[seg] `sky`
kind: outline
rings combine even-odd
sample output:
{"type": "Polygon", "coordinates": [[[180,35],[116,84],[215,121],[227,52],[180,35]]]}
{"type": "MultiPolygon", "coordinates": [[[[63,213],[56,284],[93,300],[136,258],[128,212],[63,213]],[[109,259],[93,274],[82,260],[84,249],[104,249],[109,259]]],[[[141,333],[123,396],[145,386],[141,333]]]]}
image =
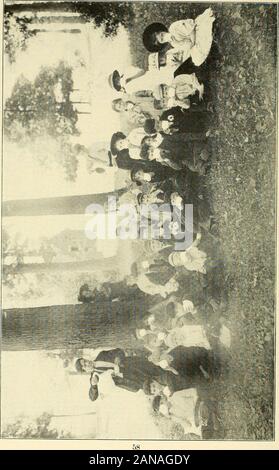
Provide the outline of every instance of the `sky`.
{"type": "MultiPolygon", "coordinates": [[[[22,73],[28,80],[34,80],[39,71],[41,66],[49,66],[58,64],[61,59],[73,66],[74,87],[79,89],[78,95],[91,103],[82,107],[92,114],[80,115],[77,126],[80,132],[79,137],[69,137],[70,142],[86,145],[89,149],[99,142],[105,142],[108,146],[113,132],[121,130],[119,116],[111,107],[111,101],[119,95],[109,87],[108,74],[117,68],[128,73],[136,71],[131,65],[128,36],[126,31],[121,27],[116,37],[112,38],[105,38],[102,34],[102,28],[95,29],[92,24],[79,26],[82,30],[82,34],[42,33],[30,39],[26,50],[19,53],[16,62],[11,65],[6,58],[5,62],[4,85],[4,98],[9,97],[16,81],[22,73]]],[[[79,160],[78,174],[75,182],[65,181],[64,170],[54,160],[51,142],[43,142],[34,151],[16,144],[6,143],[4,147],[4,200],[37,198],[42,197],[87,194],[111,191],[116,187],[122,187],[127,177],[126,171],[108,168],[105,160],[106,172],[105,177],[90,174],[84,161],[79,160]],[[52,190],[50,195],[50,186],[52,190]]],[[[64,26],[57,24],[57,29],[64,26]]]]}

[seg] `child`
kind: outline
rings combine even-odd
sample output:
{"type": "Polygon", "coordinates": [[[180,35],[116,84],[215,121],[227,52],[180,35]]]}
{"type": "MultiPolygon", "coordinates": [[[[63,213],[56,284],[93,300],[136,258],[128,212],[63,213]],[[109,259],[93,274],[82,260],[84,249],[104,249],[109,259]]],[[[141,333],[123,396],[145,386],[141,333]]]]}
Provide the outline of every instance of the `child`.
{"type": "Polygon", "coordinates": [[[196,271],[206,275],[206,267],[205,262],[206,264],[207,257],[206,253],[198,249],[197,246],[201,238],[200,232],[198,233],[195,240],[189,248],[182,252],[174,252],[170,254],[169,259],[170,264],[175,267],[184,266],[187,270],[192,271],[196,271]]]}
{"type": "Polygon", "coordinates": [[[145,167],[132,169],[131,174],[131,180],[139,185],[146,183],[159,183],[164,181],[169,180],[175,177],[176,171],[173,169],[159,164],[156,166],[152,166],[149,168],[145,167]]]}
{"type": "Polygon", "coordinates": [[[126,102],[121,98],[113,100],[112,105],[113,110],[119,113],[122,113],[126,115],[128,123],[129,122],[137,126],[143,126],[146,120],[151,118],[151,116],[148,112],[142,111],[144,110],[140,106],[136,104],[131,101],[126,101],[126,102]]]}
{"type": "Polygon", "coordinates": [[[153,410],[157,413],[159,413],[177,423],[181,424],[184,430],[185,434],[191,433],[196,435],[200,438],[202,437],[201,428],[203,423],[202,422],[200,414],[200,401],[198,397],[197,390],[193,387],[188,389],[175,392],[172,396],[168,397],[164,395],[157,395],[153,401],[153,410]]]}
{"type": "Polygon", "coordinates": [[[183,133],[202,133],[202,132],[206,133],[208,130],[208,113],[204,111],[194,110],[192,108],[187,110],[182,108],[179,106],[174,106],[167,110],[162,113],[160,117],[160,122],[163,133],[172,133],[176,132],[183,133]]]}
{"type": "Polygon", "coordinates": [[[161,84],[155,89],[154,94],[155,99],[162,101],[163,108],[170,108],[175,106],[179,106],[184,109],[189,109],[191,104],[190,97],[195,96],[197,92],[200,100],[202,100],[203,95],[204,91],[204,85],[199,82],[195,73],[190,74],[181,74],[177,76],[172,80],[171,84],[161,84]]]}
{"type": "Polygon", "coordinates": [[[172,162],[181,166],[188,167],[189,170],[196,172],[200,175],[204,175],[207,171],[209,155],[206,146],[206,140],[203,134],[190,134],[190,133],[167,135],[160,132],[153,136],[145,136],[142,140],[141,146],[145,145],[154,149],[160,149],[160,155],[159,158],[172,162]],[[165,151],[161,153],[161,150],[165,151]]]}

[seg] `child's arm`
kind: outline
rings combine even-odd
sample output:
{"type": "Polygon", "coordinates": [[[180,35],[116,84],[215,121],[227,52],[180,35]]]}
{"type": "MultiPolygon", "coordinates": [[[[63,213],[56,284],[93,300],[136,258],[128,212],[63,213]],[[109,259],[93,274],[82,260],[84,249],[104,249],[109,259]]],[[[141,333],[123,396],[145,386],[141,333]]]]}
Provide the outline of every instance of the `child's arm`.
{"type": "Polygon", "coordinates": [[[175,170],[180,170],[181,168],[182,167],[178,164],[174,162],[167,158],[164,158],[161,163],[164,165],[169,167],[175,170]]]}
{"type": "Polygon", "coordinates": [[[188,98],[183,101],[179,100],[180,99],[175,99],[175,101],[174,106],[178,106],[182,108],[183,109],[189,109],[190,107],[190,101],[188,98]]]}

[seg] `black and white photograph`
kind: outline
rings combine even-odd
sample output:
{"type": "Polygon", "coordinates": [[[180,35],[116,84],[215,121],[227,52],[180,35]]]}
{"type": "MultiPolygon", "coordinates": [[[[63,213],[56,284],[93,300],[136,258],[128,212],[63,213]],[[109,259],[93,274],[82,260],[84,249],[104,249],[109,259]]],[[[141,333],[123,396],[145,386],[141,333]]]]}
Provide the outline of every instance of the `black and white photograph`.
{"type": "Polygon", "coordinates": [[[275,442],[276,199],[277,169],[277,3],[255,2],[119,1],[3,0],[2,88],[3,120],[1,219],[2,246],[1,347],[1,440],[104,440],[119,441],[182,441],[247,442],[275,442]]]}

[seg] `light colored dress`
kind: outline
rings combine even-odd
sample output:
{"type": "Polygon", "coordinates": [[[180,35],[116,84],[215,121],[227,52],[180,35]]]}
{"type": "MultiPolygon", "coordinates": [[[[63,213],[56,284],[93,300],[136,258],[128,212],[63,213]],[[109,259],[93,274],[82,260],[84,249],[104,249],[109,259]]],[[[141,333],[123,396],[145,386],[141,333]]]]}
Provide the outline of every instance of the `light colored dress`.
{"type": "MultiPolygon", "coordinates": [[[[203,89],[203,85],[200,84],[195,74],[182,74],[175,77],[173,81],[171,86],[174,90],[174,105],[179,105],[182,107],[189,107],[188,100],[189,96],[193,96],[197,91],[202,93],[203,89]]],[[[170,96],[170,91],[169,94],[170,96]]]]}
{"type": "MultiPolygon", "coordinates": [[[[164,82],[164,107],[169,108],[177,106],[186,109],[190,108],[190,102],[189,97],[195,95],[196,92],[199,92],[201,96],[205,87],[201,84],[200,84],[194,72],[193,74],[181,74],[175,77],[172,81],[170,85],[164,82]]],[[[161,87],[159,86],[155,88],[154,93],[155,98],[161,99],[161,87]]]]}
{"type": "Polygon", "coordinates": [[[201,425],[197,426],[195,422],[195,408],[197,403],[198,397],[196,388],[189,388],[189,389],[176,392],[168,399],[169,405],[169,416],[175,421],[179,423],[183,426],[185,434],[193,433],[202,438],[201,425]]]}
{"type": "Polygon", "coordinates": [[[191,56],[193,62],[196,66],[200,66],[206,59],[210,51],[213,39],[212,32],[212,28],[215,17],[211,8],[208,8],[194,20],[190,19],[176,21],[170,25],[169,30],[171,37],[170,44],[177,50],[183,50],[184,60],[185,60],[191,56]]]}
{"type": "Polygon", "coordinates": [[[172,283],[171,282],[164,284],[166,285],[155,284],[147,278],[144,273],[143,273],[138,276],[136,283],[137,282],[138,287],[141,291],[145,293],[153,296],[156,295],[160,295],[164,298],[166,298],[168,294],[169,294],[177,290],[178,286],[173,287],[172,283]]]}
{"type": "Polygon", "coordinates": [[[206,269],[205,264],[207,257],[206,253],[194,246],[192,246],[186,250],[183,254],[184,262],[184,266],[190,271],[195,271],[199,272],[203,274],[206,274],[206,269]]]}
{"type": "Polygon", "coordinates": [[[202,347],[209,350],[211,349],[209,342],[206,336],[205,331],[202,325],[185,325],[181,327],[172,328],[174,329],[166,336],[164,340],[166,345],[171,349],[173,349],[178,346],[193,347],[202,347]]]}
{"type": "Polygon", "coordinates": [[[206,263],[207,257],[206,253],[198,248],[192,244],[190,247],[183,252],[173,252],[169,257],[169,261],[172,266],[184,266],[187,270],[192,271],[196,271],[206,275],[206,263]]]}
{"type": "MultiPolygon", "coordinates": [[[[144,90],[153,92],[156,87],[162,83],[171,84],[174,77],[174,72],[177,67],[178,66],[171,61],[169,61],[168,65],[160,68],[155,66],[155,62],[151,61],[149,63],[148,70],[142,75],[132,80],[125,84],[125,89],[128,94],[136,93],[144,90]]],[[[157,54],[150,54],[152,57],[157,54]]]]}
{"type": "Polygon", "coordinates": [[[99,395],[104,396],[102,397],[108,396],[114,393],[115,389],[117,388],[113,380],[112,375],[114,371],[112,370],[108,370],[99,375],[98,389],[99,395]]]}

